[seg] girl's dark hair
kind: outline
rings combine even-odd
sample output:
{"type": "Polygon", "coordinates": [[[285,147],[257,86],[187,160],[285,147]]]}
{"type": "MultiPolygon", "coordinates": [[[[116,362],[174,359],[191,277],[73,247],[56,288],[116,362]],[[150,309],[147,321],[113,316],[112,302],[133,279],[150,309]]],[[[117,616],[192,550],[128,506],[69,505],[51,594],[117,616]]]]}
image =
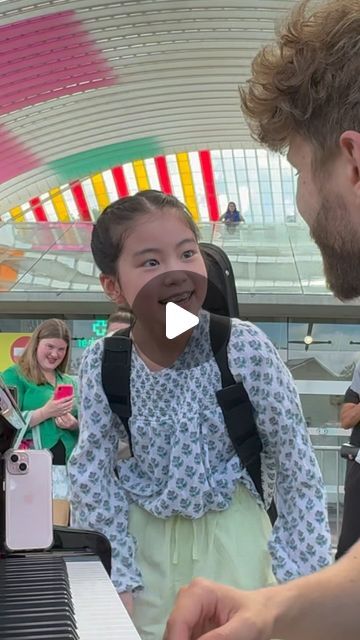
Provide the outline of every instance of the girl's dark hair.
{"type": "Polygon", "coordinates": [[[127,234],[135,222],[142,217],[163,209],[171,209],[180,213],[197,240],[199,240],[199,231],[188,209],[174,196],[155,190],[143,190],[132,196],[122,198],[108,205],[98,219],[93,228],[91,242],[91,248],[94,260],[101,272],[107,275],[116,275],[116,264],[122,251],[127,234]]]}

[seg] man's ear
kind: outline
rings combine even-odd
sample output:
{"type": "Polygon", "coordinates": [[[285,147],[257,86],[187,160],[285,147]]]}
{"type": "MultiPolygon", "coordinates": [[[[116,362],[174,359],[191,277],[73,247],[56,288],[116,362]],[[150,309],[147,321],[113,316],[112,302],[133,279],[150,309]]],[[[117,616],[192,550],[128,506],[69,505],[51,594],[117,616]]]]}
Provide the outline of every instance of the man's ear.
{"type": "Polygon", "coordinates": [[[125,304],[126,302],[121,290],[120,285],[116,277],[107,275],[100,273],[100,281],[105,293],[111,300],[117,304],[125,304]]]}
{"type": "Polygon", "coordinates": [[[340,138],[340,148],[349,166],[351,173],[351,183],[355,191],[358,198],[360,199],[360,132],[350,130],[343,133],[340,138]]]}

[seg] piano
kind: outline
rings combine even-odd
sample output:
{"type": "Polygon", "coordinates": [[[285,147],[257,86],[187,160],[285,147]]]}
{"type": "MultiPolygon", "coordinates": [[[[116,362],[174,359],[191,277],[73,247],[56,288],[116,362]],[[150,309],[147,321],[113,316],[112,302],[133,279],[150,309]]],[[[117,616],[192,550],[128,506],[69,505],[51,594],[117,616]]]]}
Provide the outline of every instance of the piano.
{"type": "Polygon", "coordinates": [[[0,640],[141,640],[110,579],[111,563],[111,546],[106,537],[97,532],[54,526],[54,543],[50,551],[8,552],[4,544],[5,532],[5,517],[2,454],[13,445],[19,430],[26,426],[21,413],[0,375],[0,640]]]}
{"type": "Polygon", "coordinates": [[[0,639],[6,640],[141,640],[109,577],[103,561],[88,548],[88,542],[96,538],[98,534],[68,529],[65,535],[65,547],[68,543],[68,533],[76,544],[66,550],[57,548],[48,552],[13,553],[0,559],[0,639]]]}

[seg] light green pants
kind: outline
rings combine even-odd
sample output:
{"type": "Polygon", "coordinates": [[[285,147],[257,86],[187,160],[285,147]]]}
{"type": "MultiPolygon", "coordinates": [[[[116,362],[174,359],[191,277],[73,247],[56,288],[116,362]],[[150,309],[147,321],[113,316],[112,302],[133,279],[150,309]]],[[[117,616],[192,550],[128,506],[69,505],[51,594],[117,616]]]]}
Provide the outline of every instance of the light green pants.
{"type": "Polygon", "coordinates": [[[198,519],[186,519],[179,515],[166,519],[158,518],[133,504],[130,509],[129,524],[131,533],[136,537],[138,544],[137,561],[142,573],[145,588],[136,595],[133,619],[142,640],[161,640],[166,622],[173,605],[176,594],[180,587],[186,585],[195,577],[204,577],[228,585],[244,589],[254,589],[276,583],[271,568],[271,560],[267,548],[267,543],[271,530],[270,522],[265,512],[243,486],[239,486],[230,507],[224,512],[210,512],[198,519]]]}

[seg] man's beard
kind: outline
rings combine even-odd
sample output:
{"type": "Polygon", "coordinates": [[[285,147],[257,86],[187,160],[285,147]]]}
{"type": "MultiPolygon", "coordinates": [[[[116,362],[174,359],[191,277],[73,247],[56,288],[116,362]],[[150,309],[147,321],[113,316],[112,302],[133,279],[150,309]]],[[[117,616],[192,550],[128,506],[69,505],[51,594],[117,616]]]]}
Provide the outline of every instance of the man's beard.
{"type": "Polygon", "coordinates": [[[344,200],[339,196],[331,199],[325,198],[316,217],[310,233],[320,250],[322,255],[326,280],[329,289],[342,301],[349,300],[360,296],[360,211],[359,215],[359,225],[355,227],[353,220],[344,200]]]}

